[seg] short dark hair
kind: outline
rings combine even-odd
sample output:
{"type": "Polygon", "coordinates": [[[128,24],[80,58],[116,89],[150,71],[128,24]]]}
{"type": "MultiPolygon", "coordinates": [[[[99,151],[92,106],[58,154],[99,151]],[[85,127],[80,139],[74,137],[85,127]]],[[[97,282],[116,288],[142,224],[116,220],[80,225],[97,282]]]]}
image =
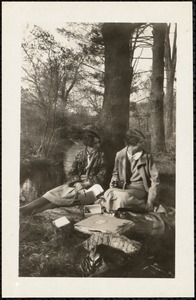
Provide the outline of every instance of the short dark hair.
{"type": "Polygon", "coordinates": [[[95,138],[99,139],[100,143],[101,141],[100,137],[94,134],[91,134],[93,133],[86,131],[88,132],[84,132],[83,137],[83,143],[85,146],[89,146],[93,147],[95,142],[95,138]]]}
{"type": "Polygon", "coordinates": [[[140,142],[143,142],[145,139],[145,135],[144,137],[143,133],[136,129],[132,130],[133,129],[129,129],[126,133],[125,138],[126,143],[129,145],[135,146],[136,145],[140,142]]]}

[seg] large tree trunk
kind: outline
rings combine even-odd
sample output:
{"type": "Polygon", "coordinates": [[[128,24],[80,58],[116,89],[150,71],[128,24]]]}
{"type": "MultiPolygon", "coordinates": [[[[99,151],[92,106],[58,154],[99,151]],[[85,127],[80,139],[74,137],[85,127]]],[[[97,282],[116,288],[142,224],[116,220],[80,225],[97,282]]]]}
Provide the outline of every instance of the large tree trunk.
{"type": "Polygon", "coordinates": [[[176,63],[176,26],[175,28],[172,53],[171,54],[171,49],[169,36],[170,30],[170,24],[167,28],[165,40],[165,59],[166,81],[166,92],[164,104],[164,118],[165,132],[166,144],[170,141],[173,136],[174,130],[174,99],[174,88],[173,90],[174,84],[175,75],[176,63]]]}
{"type": "Polygon", "coordinates": [[[124,139],[125,133],[128,127],[129,117],[129,104],[130,88],[132,77],[130,58],[130,47],[129,42],[134,29],[134,25],[121,23],[105,23],[102,28],[102,31],[105,48],[105,87],[103,107],[101,118],[101,126],[104,137],[104,148],[108,164],[107,168],[110,179],[113,166],[115,154],[118,151],[124,146],[124,139]]]}
{"type": "Polygon", "coordinates": [[[164,130],[163,107],[163,98],[164,94],[163,90],[164,74],[164,46],[165,38],[166,24],[153,24],[153,36],[154,40],[153,49],[153,61],[152,72],[151,95],[150,99],[151,115],[151,152],[158,152],[165,151],[165,137],[164,130]]]}

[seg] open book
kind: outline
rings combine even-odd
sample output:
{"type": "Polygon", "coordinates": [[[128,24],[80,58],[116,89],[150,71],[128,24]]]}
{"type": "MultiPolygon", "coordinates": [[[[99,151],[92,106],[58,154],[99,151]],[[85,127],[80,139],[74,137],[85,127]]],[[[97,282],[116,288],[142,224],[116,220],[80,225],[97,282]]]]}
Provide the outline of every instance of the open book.
{"type": "Polygon", "coordinates": [[[129,230],[134,226],[134,222],[127,220],[123,219],[119,219],[113,216],[111,216],[107,214],[104,214],[100,215],[94,215],[75,224],[74,227],[75,229],[84,233],[91,234],[98,232],[109,233],[107,232],[117,233],[121,234],[128,231],[129,230]]]}
{"type": "Polygon", "coordinates": [[[97,199],[96,197],[101,194],[104,190],[103,189],[99,184],[96,184],[94,185],[88,189],[83,190],[83,193],[79,195],[79,197],[78,198],[82,205],[86,204],[90,204],[95,202],[97,199]]]}

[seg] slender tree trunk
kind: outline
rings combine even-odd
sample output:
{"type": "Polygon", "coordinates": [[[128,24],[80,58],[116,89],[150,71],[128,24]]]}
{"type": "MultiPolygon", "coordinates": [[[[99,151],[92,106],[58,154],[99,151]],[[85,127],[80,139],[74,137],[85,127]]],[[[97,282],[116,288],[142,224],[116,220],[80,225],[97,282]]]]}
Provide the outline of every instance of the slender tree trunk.
{"type": "Polygon", "coordinates": [[[173,90],[174,84],[175,75],[176,63],[176,28],[175,28],[173,44],[173,50],[171,55],[171,49],[169,36],[170,30],[170,24],[167,28],[165,40],[165,59],[166,79],[166,92],[164,104],[164,117],[166,145],[168,140],[169,142],[173,136],[174,130],[174,88],[173,90]]]}
{"type": "Polygon", "coordinates": [[[130,66],[130,47],[129,42],[134,29],[133,24],[105,23],[102,28],[102,31],[105,48],[105,86],[104,99],[101,120],[101,126],[104,137],[104,142],[106,157],[108,164],[108,173],[110,178],[112,172],[115,154],[118,151],[124,146],[124,139],[125,133],[128,127],[129,117],[129,105],[130,87],[132,78],[132,74],[130,66]]]}
{"type": "Polygon", "coordinates": [[[164,121],[165,127],[165,135],[166,141],[171,139],[170,138],[172,137],[174,129],[173,126],[173,109],[174,103],[173,90],[174,74],[172,71],[168,71],[166,77],[167,75],[166,82],[166,91],[164,107],[165,115],[165,123],[164,121]]]}
{"type": "Polygon", "coordinates": [[[151,152],[158,152],[165,151],[165,136],[164,131],[163,108],[163,98],[164,94],[163,90],[164,74],[164,44],[165,38],[166,24],[160,24],[156,23],[158,24],[153,24],[153,36],[154,40],[153,49],[153,61],[152,72],[151,95],[150,103],[151,111],[151,152]]]}

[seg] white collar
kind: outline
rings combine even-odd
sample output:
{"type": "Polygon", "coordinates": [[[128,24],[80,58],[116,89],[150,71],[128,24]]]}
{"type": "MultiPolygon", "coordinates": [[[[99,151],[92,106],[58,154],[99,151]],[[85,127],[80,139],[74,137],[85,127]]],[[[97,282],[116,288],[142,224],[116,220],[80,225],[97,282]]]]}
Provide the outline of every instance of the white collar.
{"type": "Polygon", "coordinates": [[[143,151],[136,152],[134,155],[132,155],[127,151],[128,158],[131,159],[138,160],[141,156],[143,152],[143,151]]]}
{"type": "Polygon", "coordinates": [[[87,146],[86,150],[87,156],[91,156],[94,152],[95,154],[95,150],[92,148],[89,149],[87,146]],[[90,150],[90,151],[89,152],[89,150],[90,150]]]}

